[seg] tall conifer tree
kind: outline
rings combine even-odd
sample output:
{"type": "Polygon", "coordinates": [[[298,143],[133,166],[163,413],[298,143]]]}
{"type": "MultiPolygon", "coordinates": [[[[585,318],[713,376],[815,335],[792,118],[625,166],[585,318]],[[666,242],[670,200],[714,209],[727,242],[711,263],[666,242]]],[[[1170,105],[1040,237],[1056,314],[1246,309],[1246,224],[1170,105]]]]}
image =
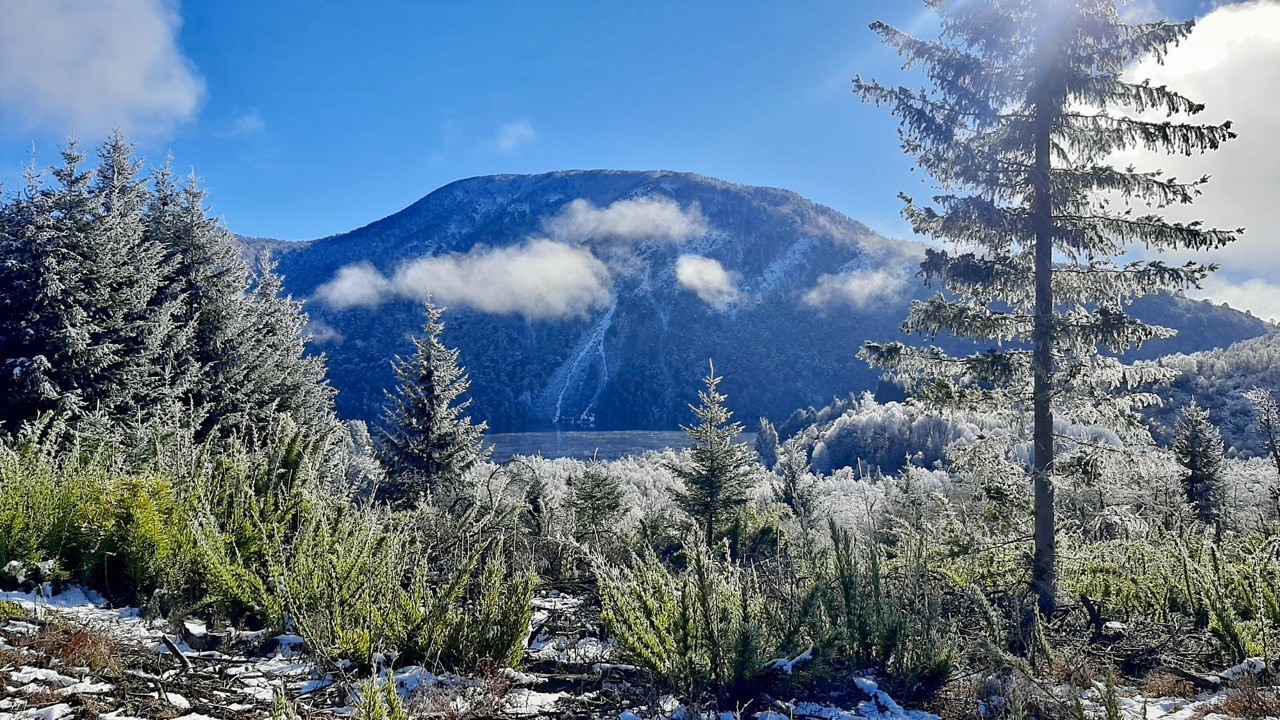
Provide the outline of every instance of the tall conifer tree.
{"type": "Polygon", "coordinates": [[[1134,371],[1098,351],[1119,352],[1171,332],[1130,318],[1123,308],[1133,295],[1195,287],[1212,268],[1192,263],[1174,267],[1159,261],[1121,261],[1127,249],[1135,245],[1157,250],[1217,248],[1232,241],[1237,233],[1164,220],[1159,209],[1193,201],[1207,177],[1187,181],[1109,164],[1114,153],[1135,147],[1186,154],[1214,149],[1233,136],[1229,125],[1199,125],[1170,121],[1169,116],[1198,114],[1203,106],[1169,89],[1123,79],[1124,68],[1135,59],[1162,55],[1191,31],[1192,23],[1123,24],[1112,0],[925,0],[940,18],[941,32],[936,40],[917,39],[878,21],[870,27],[905,58],[904,67],[921,69],[932,87],[918,90],[854,78],[854,89],[864,100],[889,107],[899,119],[902,148],[937,181],[941,193],[926,205],[904,195],[904,214],[918,234],[953,243],[954,250],[928,250],[921,275],[942,287],[938,296],[913,305],[903,330],[929,336],[948,334],[971,337],[987,349],[961,358],[897,343],[869,343],[861,356],[914,384],[916,394],[941,402],[1029,410],[1033,418],[1034,553],[1031,584],[1043,612],[1055,607],[1054,491],[1054,408],[1105,416],[1114,387],[1138,381],[1134,371]],[[1150,112],[1162,112],[1166,118],[1145,120],[1150,112]]]}
{"type": "Polygon", "coordinates": [[[415,353],[407,359],[397,356],[392,364],[398,383],[393,393],[389,393],[383,446],[392,478],[379,494],[387,500],[402,507],[439,494],[456,492],[466,471],[489,458],[489,450],[481,441],[487,423],[474,424],[464,414],[471,400],[459,400],[469,387],[469,379],[458,362],[458,350],[444,346],[441,336],[443,332],[442,311],[428,297],[424,307],[425,318],[421,336],[413,339],[415,353]]]}

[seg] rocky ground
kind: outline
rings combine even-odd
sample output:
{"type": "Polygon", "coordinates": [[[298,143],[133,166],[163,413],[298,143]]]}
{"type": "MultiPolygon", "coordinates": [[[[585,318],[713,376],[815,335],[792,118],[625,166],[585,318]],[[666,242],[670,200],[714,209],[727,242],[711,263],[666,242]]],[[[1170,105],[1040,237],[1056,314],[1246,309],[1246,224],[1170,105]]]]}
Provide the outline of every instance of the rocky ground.
{"type": "MultiPolygon", "coordinates": [[[[300,637],[208,628],[203,621],[189,619],[179,627],[142,617],[135,608],[110,608],[95,594],[72,587],[60,594],[0,592],[0,720],[126,720],[144,718],[191,720],[278,717],[358,717],[359,694],[368,688],[343,667],[324,667],[306,653],[300,637]]],[[[421,667],[395,667],[394,658],[381,658],[381,680],[393,682],[415,718],[603,718],[629,720],[685,717],[688,713],[672,699],[644,690],[643,672],[618,660],[615,644],[603,634],[590,603],[571,594],[549,590],[537,597],[525,661],[520,671],[501,669],[468,678],[435,674],[421,667]]],[[[1277,706],[1243,683],[1234,688],[1191,698],[1149,698],[1121,687],[1112,705],[1125,718],[1152,720],[1213,720],[1218,717],[1267,717],[1277,706]]],[[[764,720],[807,718],[830,720],[928,720],[936,716],[903,708],[868,678],[855,678],[843,706],[777,701],[766,707],[746,708],[742,715],[764,720]]],[[[1080,692],[1080,705],[1090,717],[1107,717],[1103,687],[1080,692]]],[[[1221,674],[1237,680],[1261,669],[1261,662],[1244,664],[1221,674]]]]}

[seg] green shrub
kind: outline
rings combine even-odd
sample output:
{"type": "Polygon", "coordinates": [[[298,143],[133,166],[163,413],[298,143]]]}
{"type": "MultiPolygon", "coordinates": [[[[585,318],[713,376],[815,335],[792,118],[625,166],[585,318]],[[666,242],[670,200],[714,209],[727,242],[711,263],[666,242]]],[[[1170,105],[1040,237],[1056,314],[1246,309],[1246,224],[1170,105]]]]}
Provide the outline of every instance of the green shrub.
{"type": "Polygon", "coordinates": [[[190,539],[170,478],[156,474],[133,473],[125,469],[106,448],[87,454],[76,444],[65,445],[54,440],[28,435],[0,443],[0,568],[14,562],[29,571],[23,574],[33,581],[75,581],[100,590],[111,597],[132,601],[156,588],[177,583],[190,564],[190,539]],[[40,566],[62,568],[38,578],[30,570],[40,566]]]}
{"type": "Polygon", "coordinates": [[[899,544],[899,557],[891,564],[884,561],[881,548],[873,542],[858,544],[852,534],[832,523],[830,527],[832,542],[830,558],[819,573],[822,603],[815,630],[828,654],[846,664],[877,667],[887,671],[909,686],[933,686],[945,679],[953,665],[949,628],[942,619],[940,604],[931,579],[923,538],[916,537],[899,544]]]}
{"type": "Polygon", "coordinates": [[[767,661],[798,652],[795,634],[779,622],[768,601],[762,579],[756,571],[732,561],[716,558],[701,543],[686,544],[686,568],[677,571],[667,567],[648,551],[627,568],[597,565],[602,607],[601,617],[620,644],[658,679],[660,683],[687,703],[698,704],[737,700],[763,689],[767,661]]]}
{"type": "Polygon", "coordinates": [[[648,551],[626,569],[597,563],[603,620],[625,650],[656,676],[662,685],[690,704],[740,701],[782,682],[799,683],[870,668],[885,672],[904,690],[932,689],[946,677],[952,666],[950,627],[944,620],[921,541],[901,546],[898,558],[886,563],[878,547],[832,525],[832,547],[813,564],[783,553],[775,562],[750,565],[715,556],[698,542],[686,546],[683,569],[671,568],[648,551]],[[798,657],[808,660],[780,673],[771,660],[798,657]]]}
{"type": "Polygon", "coordinates": [[[184,611],[203,609],[239,621],[258,621],[280,630],[297,630],[315,653],[367,665],[376,652],[391,652],[447,670],[468,671],[483,663],[513,664],[519,660],[530,617],[534,574],[512,572],[501,542],[476,543],[435,553],[417,517],[350,501],[337,484],[342,469],[333,464],[335,436],[304,432],[286,424],[250,448],[233,441],[194,446],[160,436],[143,461],[107,444],[88,452],[59,432],[32,432],[0,442],[0,569],[9,564],[30,582],[77,581],[131,602],[160,589],[184,611]]]}
{"type": "Polygon", "coordinates": [[[1191,526],[1170,531],[1156,530],[1143,537],[1085,543],[1067,536],[1061,575],[1064,588],[1097,601],[1126,616],[1164,623],[1183,617],[1215,638],[1226,659],[1236,663],[1250,656],[1275,657],[1280,633],[1280,536],[1228,536],[1219,541],[1203,528],[1191,526]]]}
{"type": "Polygon", "coordinates": [[[371,679],[360,683],[356,689],[358,699],[356,714],[357,720],[409,720],[408,707],[398,693],[395,682],[390,680],[381,681],[371,679]]]}
{"type": "Polygon", "coordinates": [[[528,626],[535,575],[508,571],[502,543],[476,544],[457,561],[435,555],[418,530],[420,518],[380,506],[354,502],[325,492],[314,456],[324,447],[283,437],[283,446],[265,457],[220,459],[193,487],[195,545],[206,580],[207,603],[224,613],[254,615],[276,628],[298,631],[312,652],[331,659],[343,658],[367,667],[376,653],[395,653],[405,661],[426,663],[438,668],[466,672],[487,661],[506,665],[518,662],[528,626]],[[280,478],[273,486],[262,478],[280,478]]]}

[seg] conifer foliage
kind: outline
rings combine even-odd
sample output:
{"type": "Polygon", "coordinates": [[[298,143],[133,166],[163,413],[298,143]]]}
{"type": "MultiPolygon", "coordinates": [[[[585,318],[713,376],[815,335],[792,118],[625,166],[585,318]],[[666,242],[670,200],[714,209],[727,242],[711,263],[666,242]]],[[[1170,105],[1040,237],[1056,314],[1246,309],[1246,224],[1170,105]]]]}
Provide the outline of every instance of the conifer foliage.
{"type": "Polygon", "coordinates": [[[733,441],[743,429],[741,423],[731,422],[732,413],[725,406],[726,396],[717,389],[723,378],[716,375],[712,364],[704,381],[706,389],[699,392],[699,405],[692,408],[697,421],[694,425],[681,427],[691,439],[690,462],[673,462],[668,468],[683,484],[684,488],[674,491],[674,501],[698,526],[707,545],[711,545],[732,523],[749,499],[748,492],[755,483],[754,451],[746,445],[733,441]]]}
{"type": "Polygon", "coordinates": [[[442,311],[428,297],[424,308],[425,318],[421,336],[413,339],[415,353],[407,359],[398,356],[391,362],[399,384],[388,396],[383,444],[385,458],[392,478],[380,491],[380,497],[394,504],[407,506],[444,492],[456,492],[466,471],[488,459],[490,450],[481,442],[487,423],[473,424],[469,416],[463,415],[471,400],[459,400],[469,387],[469,379],[458,361],[458,350],[444,346],[441,336],[443,332],[442,311]]]}
{"type": "Polygon", "coordinates": [[[280,296],[279,280],[267,275],[250,295],[252,276],[233,236],[206,213],[203,193],[194,177],[179,188],[167,163],[147,176],[128,139],[117,131],[98,148],[96,168],[84,168],[85,155],[73,141],[61,153],[61,163],[47,172],[31,167],[21,192],[0,199],[0,418],[4,431],[14,432],[41,412],[58,413],[77,429],[91,428],[97,435],[118,436],[158,425],[189,428],[198,440],[214,434],[262,438],[284,415],[300,425],[332,424],[331,397],[322,358],[304,356],[306,340],[300,333],[307,320],[298,304],[280,296]]]}
{"type": "Polygon", "coordinates": [[[1200,521],[1210,524],[1216,520],[1220,497],[1220,481],[1224,459],[1224,443],[1220,432],[1210,421],[1208,411],[1200,407],[1193,399],[1185,410],[1182,418],[1176,423],[1173,450],[1180,464],[1187,473],[1183,480],[1183,487],[1186,500],[1200,521]]]}
{"type": "Polygon", "coordinates": [[[1256,387],[1245,393],[1245,397],[1251,404],[1255,414],[1256,430],[1262,441],[1267,454],[1275,466],[1278,474],[1280,474],[1280,405],[1266,388],[1256,387]]]}
{"type": "Polygon", "coordinates": [[[921,275],[940,286],[939,295],[913,305],[903,329],[929,337],[950,334],[974,338],[984,350],[962,358],[898,343],[869,343],[861,356],[902,379],[914,379],[916,394],[946,404],[1031,411],[1034,428],[1035,545],[1032,586],[1044,611],[1054,607],[1055,565],[1053,494],[1055,410],[1101,413],[1114,406],[1122,412],[1143,401],[1140,395],[1125,403],[1105,402],[1117,387],[1139,380],[1134,372],[1098,350],[1119,352],[1171,332],[1139,322],[1125,314],[1127,297],[1197,286],[1212,268],[1194,262],[1174,267],[1158,260],[1123,262],[1118,258],[1133,245],[1160,250],[1218,248],[1233,240],[1237,233],[1163,219],[1160,209],[1193,201],[1208,178],[1184,180],[1109,164],[1115,152],[1133,148],[1185,154],[1215,149],[1233,136],[1229,123],[1208,126],[1145,118],[1150,114],[1195,115],[1204,107],[1168,88],[1124,80],[1123,69],[1134,59],[1162,54],[1192,31],[1192,23],[1124,24],[1112,0],[978,0],[962,3],[925,0],[939,16],[942,30],[937,40],[920,40],[878,21],[870,27],[904,58],[904,67],[921,69],[932,87],[918,90],[854,78],[854,90],[866,101],[887,106],[900,121],[902,148],[937,181],[940,193],[927,205],[904,195],[904,214],[917,233],[954,244],[955,250],[928,250],[921,275]]]}
{"type": "Polygon", "coordinates": [[[572,515],[576,537],[580,539],[589,537],[598,544],[601,534],[609,532],[610,528],[625,515],[624,501],[625,493],[620,480],[608,472],[601,464],[591,463],[582,474],[572,479],[566,506],[572,515]]]}

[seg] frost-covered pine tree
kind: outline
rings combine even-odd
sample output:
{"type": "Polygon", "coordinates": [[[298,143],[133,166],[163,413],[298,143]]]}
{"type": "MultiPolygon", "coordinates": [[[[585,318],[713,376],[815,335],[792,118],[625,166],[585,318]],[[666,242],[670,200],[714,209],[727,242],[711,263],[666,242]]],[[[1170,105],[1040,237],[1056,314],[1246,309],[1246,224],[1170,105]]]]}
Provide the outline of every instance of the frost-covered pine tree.
{"type": "Polygon", "coordinates": [[[1234,240],[1237,233],[1164,220],[1159,208],[1192,202],[1207,178],[1186,181],[1110,164],[1114,153],[1135,147],[1183,154],[1214,149],[1233,136],[1229,125],[1197,125],[1136,116],[1142,113],[1195,115],[1203,106],[1170,89],[1126,81],[1122,73],[1133,59],[1162,54],[1191,31],[1192,23],[1124,24],[1112,0],[974,0],[962,3],[925,0],[939,16],[941,33],[936,40],[917,39],[878,21],[870,27],[905,58],[904,67],[921,69],[932,87],[918,90],[855,78],[854,91],[867,101],[888,106],[900,121],[902,148],[938,182],[939,194],[926,205],[904,195],[904,214],[918,233],[952,244],[953,250],[928,250],[921,274],[943,291],[913,306],[903,330],[929,336],[952,334],[975,339],[984,349],[962,358],[898,343],[869,343],[861,356],[913,386],[916,395],[945,404],[1030,411],[1033,425],[1034,551],[1031,583],[1043,611],[1055,605],[1054,468],[1054,412],[1068,409],[1087,421],[1125,421],[1110,410],[1132,407],[1112,399],[1114,388],[1146,379],[1098,350],[1119,352],[1171,331],[1143,324],[1125,314],[1126,299],[1136,295],[1197,286],[1211,269],[1195,262],[1175,267],[1159,261],[1119,261],[1131,245],[1157,250],[1217,248],[1234,240]]]}
{"type": "Polygon", "coordinates": [[[153,196],[147,213],[151,232],[163,243],[172,272],[166,292],[183,300],[179,318],[192,332],[186,359],[197,378],[186,401],[197,436],[236,435],[244,438],[265,437],[282,415],[300,426],[337,427],[332,410],[332,388],[328,385],[322,356],[307,356],[305,330],[307,319],[299,303],[281,296],[282,284],[270,257],[263,258],[256,284],[235,237],[207,212],[205,193],[196,177],[190,176],[179,186],[173,179],[167,163],[153,174],[153,196]]]}
{"type": "Polygon", "coordinates": [[[395,505],[408,506],[443,492],[456,492],[466,471],[489,458],[490,450],[482,442],[487,423],[473,424],[469,416],[463,415],[471,400],[459,400],[469,387],[469,379],[458,362],[458,349],[444,346],[441,336],[444,329],[442,310],[428,298],[425,303],[425,318],[421,336],[413,339],[415,353],[407,359],[397,356],[392,364],[398,383],[394,391],[388,394],[383,441],[384,451],[391,477],[378,495],[395,505]]]}
{"type": "Polygon", "coordinates": [[[1221,492],[1220,483],[1224,459],[1224,446],[1221,434],[1210,420],[1208,411],[1200,407],[1193,399],[1175,425],[1175,438],[1172,448],[1179,463],[1187,473],[1182,482],[1185,499],[1195,512],[1197,518],[1210,525],[1217,519],[1221,492]]]}
{"type": "Polygon", "coordinates": [[[5,281],[0,289],[0,351],[3,355],[5,381],[0,418],[10,431],[40,411],[58,411],[79,422],[89,419],[120,429],[173,420],[188,383],[176,370],[188,339],[186,328],[174,321],[180,302],[160,292],[169,271],[161,245],[145,230],[144,211],[149,194],[127,139],[115,132],[98,150],[98,166],[90,171],[81,167],[85,157],[72,142],[61,153],[62,163],[51,170],[52,183],[44,173],[29,170],[25,190],[5,203],[1,233],[5,281]]]}
{"type": "Polygon", "coordinates": [[[733,441],[744,428],[740,423],[731,422],[732,413],[725,406],[726,396],[717,390],[722,378],[716,375],[712,364],[704,381],[706,389],[699,392],[700,405],[692,407],[697,423],[682,428],[691,440],[689,462],[673,462],[667,467],[682,483],[683,487],[672,492],[674,501],[700,529],[709,547],[732,523],[749,499],[748,493],[756,481],[754,451],[747,445],[733,441]]]}
{"type": "Polygon", "coordinates": [[[249,272],[233,236],[207,215],[204,203],[205,194],[194,176],[180,186],[173,174],[171,157],[151,174],[152,190],[145,217],[149,235],[162,246],[168,271],[161,295],[180,303],[173,320],[189,332],[187,345],[174,370],[189,388],[183,399],[185,415],[199,439],[218,429],[228,433],[245,431],[244,425],[233,427],[224,422],[232,415],[248,416],[253,413],[236,412],[245,389],[242,378],[227,376],[238,364],[227,359],[245,352],[244,316],[249,309],[249,272]]]}
{"type": "Polygon", "coordinates": [[[590,537],[598,543],[601,533],[607,533],[624,514],[624,502],[625,494],[620,480],[608,472],[602,464],[592,462],[581,474],[571,478],[566,507],[571,513],[576,535],[580,538],[590,537]]]}
{"type": "Polygon", "coordinates": [[[1246,399],[1251,403],[1255,416],[1255,428],[1263,443],[1263,446],[1276,468],[1278,476],[1280,473],[1280,405],[1265,388],[1255,387],[1244,394],[1246,399]]]}
{"type": "Polygon", "coordinates": [[[221,364],[210,376],[211,381],[227,383],[208,390],[215,397],[218,426],[223,433],[232,432],[250,439],[264,439],[283,416],[304,427],[337,428],[332,408],[334,391],[327,381],[324,356],[305,353],[309,337],[304,331],[309,318],[302,310],[301,303],[284,294],[282,280],[269,256],[261,261],[256,284],[245,298],[239,313],[227,318],[228,326],[224,329],[237,337],[214,362],[221,364]]]}
{"type": "Polygon", "coordinates": [[[806,450],[800,438],[792,438],[777,448],[777,463],[773,469],[777,478],[773,490],[776,501],[789,508],[798,521],[803,532],[808,533],[815,529],[815,520],[819,497],[818,490],[806,450]]]}
{"type": "Polygon", "coordinates": [[[307,357],[301,304],[280,296],[280,281],[268,267],[251,293],[251,274],[232,235],[206,213],[203,192],[193,178],[179,188],[166,164],[144,179],[132,145],[121,133],[113,133],[99,149],[97,167],[83,169],[85,157],[73,142],[61,153],[62,163],[47,172],[28,170],[23,191],[0,202],[0,420],[9,432],[44,410],[62,413],[73,428],[114,435],[155,424],[189,426],[199,440],[212,433],[264,438],[283,415],[301,426],[335,426],[322,357],[307,357]]]}
{"type": "Polygon", "coordinates": [[[147,230],[146,211],[151,194],[142,175],[142,161],[134,156],[134,147],[120,131],[113,132],[99,149],[92,188],[95,217],[87,235],[96,250],[96,268],[82,261],[81,269],[94,275],[87,286],[102,294],[92,300],[98,316],[90,321],[103,335],[102,344],[114,347],[112,362],[104,368],[96,384],[102,391],[95,408],[114,426],[144,426],[151,423],[173,424],[181,409],[181,400],[191,389],[194,376],[182,368],[190,340],[190,327],[178,319],[185,298],[163,292],[174,270],[159,239],[147,230]]]}
{"type": "Polygon", "coordinates": [[[761,418],[755,438],[754,446],[757,456],[764,467],[772,468],[778,459],[779,436],[775,426],[766,418],[761,418]]]}

